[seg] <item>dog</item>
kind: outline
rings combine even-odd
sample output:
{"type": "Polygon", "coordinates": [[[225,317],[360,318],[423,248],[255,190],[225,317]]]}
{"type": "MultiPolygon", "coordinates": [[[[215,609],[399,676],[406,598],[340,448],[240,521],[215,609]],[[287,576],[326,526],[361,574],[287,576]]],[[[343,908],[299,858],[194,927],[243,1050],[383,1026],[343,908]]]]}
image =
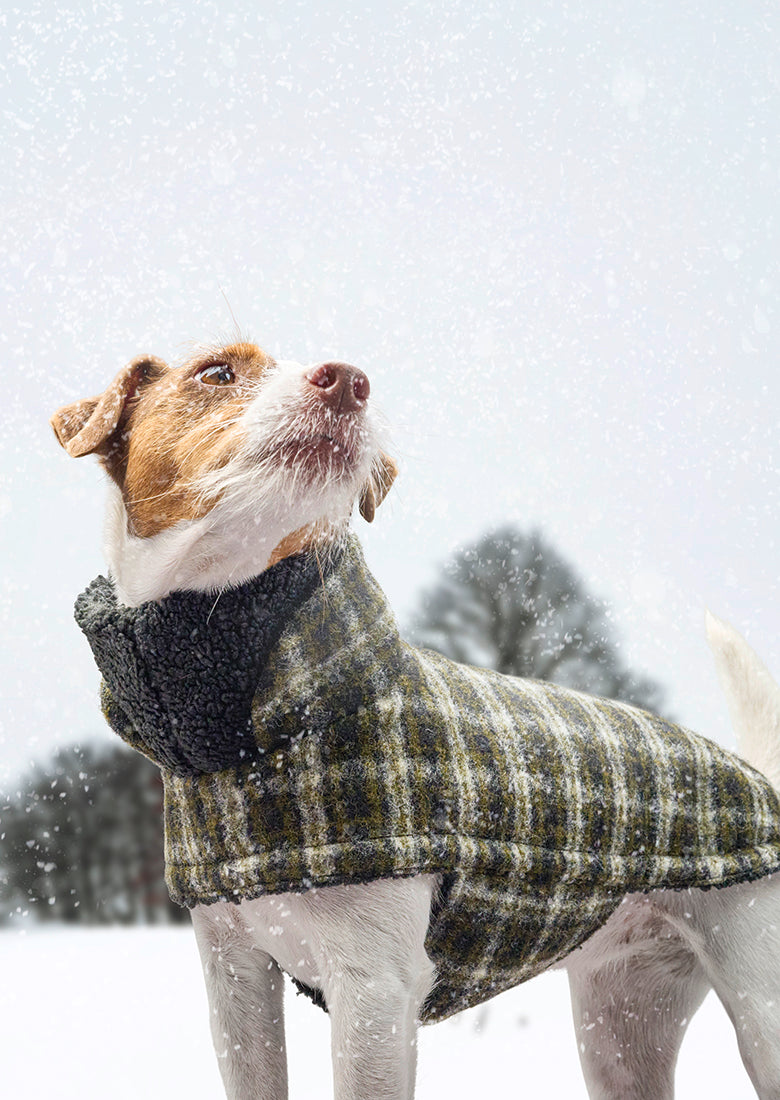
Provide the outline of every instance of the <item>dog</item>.
{"type": "MultiPolygon", "coordinates": [[[[71,456],[97,455],[109,477],[106,548],[114,610],[97,614],[95,630],[109,649],[126,637],[123,616],[166,607],[182,592],[206,601],[208,615],[239,614],[229,594],[250,589],[259,608],[312,581],[287,563],[314,560],[323,573],[333,547],[343,540],[355,504],[370,523],[396,476],[364,372],[342,362],[308,365],[275,360],[252,343],[240,342],[202,350],[173,370],[153,355],[129,362],[103,394],[65,406],[51,419],[58,440],[71,456]]],[[[334,1087],[337,1100],[408,1100],[414,1093],[417,1025],[441,978],[425,944],[447,884],[423,865],[419,873],[360,875],[360,881],[315,887],[305,880],[284,889],[241,897],[241,884],[190,904],[209,997],[213,1038],[228,1100],[281,1100],[288,1094],[281,990],[284,972],[325,1001],[331,1018],[334,1087]]],[[[651,889],[630,893],[593,917],[595,926],[581,942],[545,964],[566,966],[570,982],[576,1034],[589,1095],[596,1100],[672,1097],[674,1068],[685,1027],[712,987],[734,1023],[743,1062],[761,1100],[780,1097],[780,876],[760,869],[720,889],[651,889]]],[[[710,641],[746,761],[780,788],[780,691],[756,655],[732,628],[710,616],[710,641]]],[[[177,798],[192,795],[205,773],[253,767],[245,729],[236,733],[229,760],[207,727],[198,726],[198,742],[155,742],[154,718],[160,697],[152,691],[150,732],[141,736],[109,692],[103,707],[114,728],[169,771],[167,825],[176,828],[177,798]]],[[[212,705],[197,694],[205,674],[160,646],[159,660],[169,660],[199,699],[195,720],[212,705]]],[[[290,738],[290,751],[305,752],[307,723],[293,705],[284,719],[301,730],[290,738]]],[[[116,661],[114,694],[122,692],[123,662],[135,659],[128,649],[116,661]]],[[[282,751],[269,745],[264,761],[280,766],[282,751]]],[[[243,649],[230,656],[240,669],[243,649]]]]}

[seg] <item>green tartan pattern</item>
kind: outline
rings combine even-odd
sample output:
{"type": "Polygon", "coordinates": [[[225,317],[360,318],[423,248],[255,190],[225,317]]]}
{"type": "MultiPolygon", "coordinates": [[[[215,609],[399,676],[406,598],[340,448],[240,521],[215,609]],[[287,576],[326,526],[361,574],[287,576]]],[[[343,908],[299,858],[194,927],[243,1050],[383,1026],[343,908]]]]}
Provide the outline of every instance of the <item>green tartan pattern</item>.
{"type": "Polygon", "coordinates": [[[167,882],[173,899],[185,905],[428,872],[442,875],[442,892],[435,905],[425,946],[437,970],[437,983],[424,1008],[423,1021],[438,1020],[525,980],[565,957],[603,923],[627,892],[666,888],[723,886],[763,876],[780,868],[780,802],[768,782],[743,762],[701,737],[633,707],[553,686],[462,666],[403,643],[381,590],[367,571],[357,543],[351,539],[322,586],[291,616],[261,676],[251,709],[260,755],[248,763],[209,775],[177,776],[164,772],[167,882]]]}

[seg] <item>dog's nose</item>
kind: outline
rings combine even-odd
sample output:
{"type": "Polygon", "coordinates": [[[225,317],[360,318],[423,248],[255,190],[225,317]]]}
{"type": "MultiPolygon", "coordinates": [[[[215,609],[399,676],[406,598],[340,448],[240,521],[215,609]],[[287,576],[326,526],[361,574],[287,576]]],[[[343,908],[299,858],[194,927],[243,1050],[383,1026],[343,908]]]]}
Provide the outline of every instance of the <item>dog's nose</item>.
{"type": "Polygon", "coordinates": [[[321,390],[322,400],[335,412],[356,412],[364,406],[370,392],[370,386],[367,376],[361,371],[347,363],[339,362],[327,362],[316,366],[307,372],[305,376],[308,382],[321,390]]]}

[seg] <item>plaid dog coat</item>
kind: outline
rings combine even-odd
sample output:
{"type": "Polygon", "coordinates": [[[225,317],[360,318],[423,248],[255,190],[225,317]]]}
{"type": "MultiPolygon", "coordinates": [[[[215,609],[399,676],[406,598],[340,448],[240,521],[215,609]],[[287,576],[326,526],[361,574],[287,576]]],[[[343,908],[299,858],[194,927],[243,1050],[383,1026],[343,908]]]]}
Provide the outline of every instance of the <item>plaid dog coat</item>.
{"type": "Polygon", "coordinates": [[[440,874],[442,887],[431,917],[425,948],[437,968],[437,982],[421,1014],[424,1021],[440,1019],[526,980],[568,954],[604,923],[626,893],[653,889],[722,886],[767,875],[780,867],[780,800],[766,779],[715,744],[633,707],[554,686],[463,666],[404,643],[381,590],[367,570],[358,543],[350,534],[320,568],[314,554],[284,560],[244,586],[221,594],[178,593],[136,609],[118,608],[111,583],[99,577],[77,601],[76,614],[103,673],[103,713],[118,734],[161,766],[165,787],[166,878],[172,898],[185,906],[422,873],[440,874]]]}

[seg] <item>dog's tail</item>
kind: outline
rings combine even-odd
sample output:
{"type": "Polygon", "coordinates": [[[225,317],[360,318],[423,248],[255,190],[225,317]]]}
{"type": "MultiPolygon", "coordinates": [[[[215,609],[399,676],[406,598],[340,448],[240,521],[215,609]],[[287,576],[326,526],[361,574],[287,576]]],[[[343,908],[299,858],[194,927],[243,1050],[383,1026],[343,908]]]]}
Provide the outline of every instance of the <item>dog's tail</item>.
{"type": "Polygon", "coordinates": [[[780,790],[780,689],[759,657],[736,630],[707,611],[706,621],[708,640],[713,652],[720,682],[726,697],[731,718],[738,740],[738,752],[746,761],[765,775],[776,789],[780,790]]]}

